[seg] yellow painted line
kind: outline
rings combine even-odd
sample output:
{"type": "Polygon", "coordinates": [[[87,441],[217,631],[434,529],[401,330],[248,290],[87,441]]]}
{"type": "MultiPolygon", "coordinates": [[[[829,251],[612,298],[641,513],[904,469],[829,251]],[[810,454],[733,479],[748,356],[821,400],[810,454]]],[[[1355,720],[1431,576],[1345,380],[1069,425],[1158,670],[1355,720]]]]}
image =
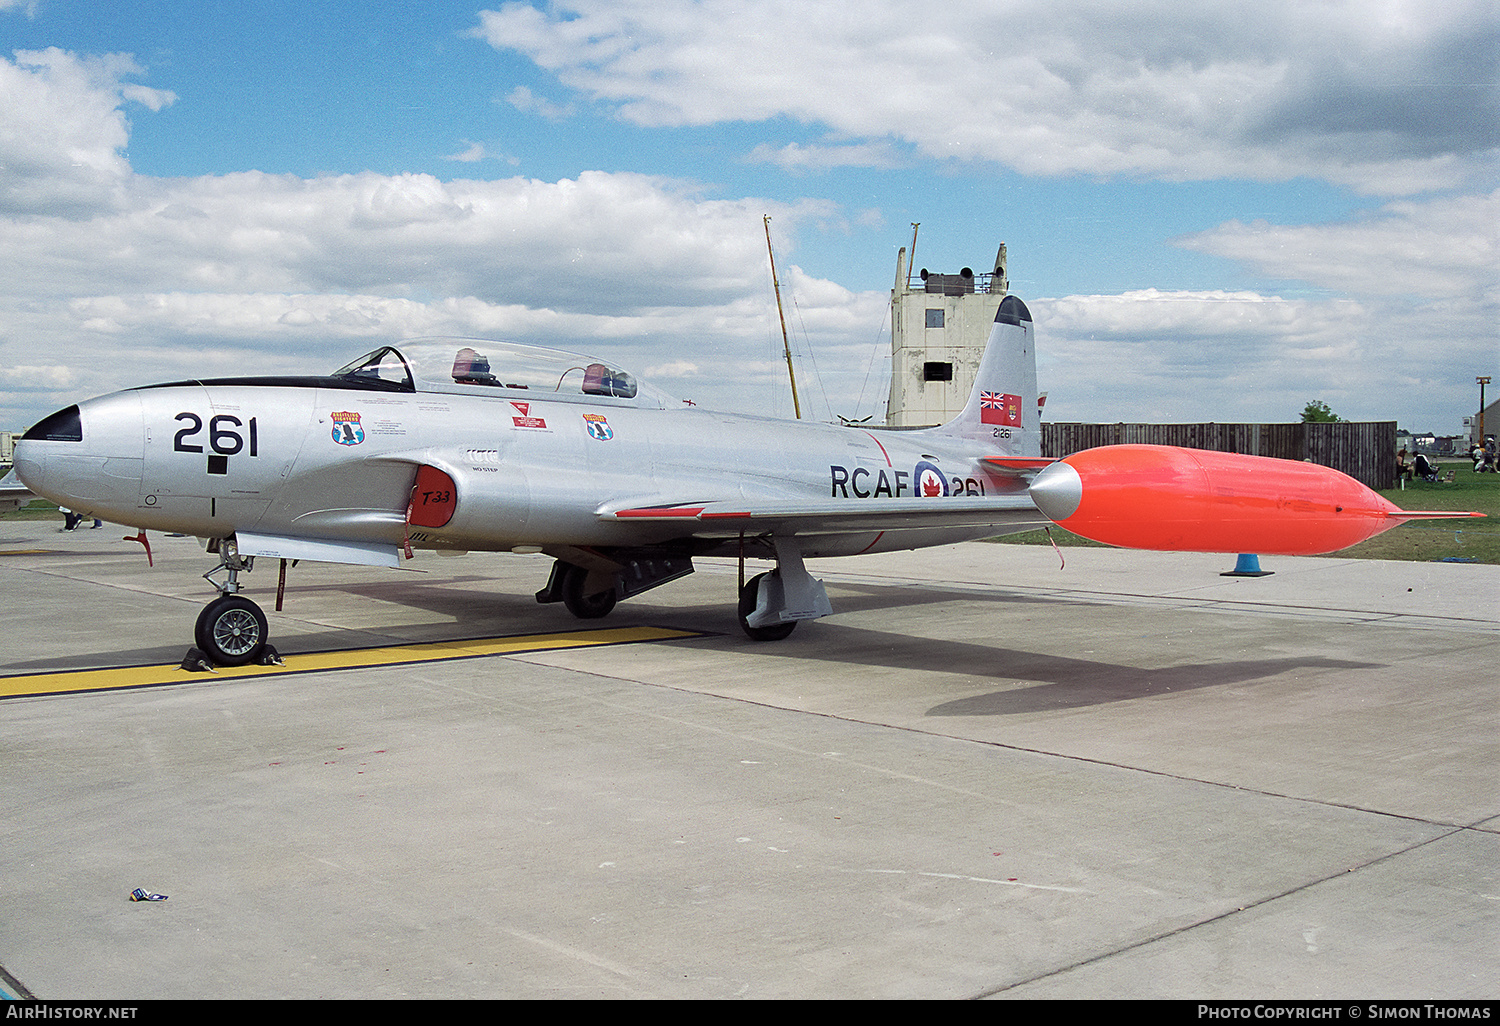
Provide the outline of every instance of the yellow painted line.
{"type": "Polygon", "coordinates": [[[0,698],[134,688],[174,684],[215,682],[230,679],[341,670],[471,658],[704,636],[699,632],[650,627],[634,627],[424,643],[282,656],[285,666],[218,667],[214,673],[185,671],[178,665],[138,666],[0,677],[0,698]]]}
{"type": "Polygon", "coordinates": [[[10,556],[31,555],[48,554],[63,551],[61,550],[37,549],[23,549],[21,550],[0,550],[0,556],[10,556]]]}

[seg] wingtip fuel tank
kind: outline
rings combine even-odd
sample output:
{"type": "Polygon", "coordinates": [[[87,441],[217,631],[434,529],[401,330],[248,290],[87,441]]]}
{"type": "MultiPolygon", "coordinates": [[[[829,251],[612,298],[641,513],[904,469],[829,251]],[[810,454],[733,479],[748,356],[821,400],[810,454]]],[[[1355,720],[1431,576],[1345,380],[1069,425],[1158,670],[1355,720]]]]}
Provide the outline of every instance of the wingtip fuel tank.
{"type": "Polygon", "coordinates": [[[1042,513],[1060,526],[1089,539],[1117,546],[1154,550],[1305,555],[1328,553],[1359,543],[1409,519],[1438,516],[1471,516],[1480,514],[1404,511],[1357,481],[1337,470],[1308,462],[1156,445],[1115,445],[1077,452],[1041,471],[1030,484],[1030,494],[1042,513]]]}

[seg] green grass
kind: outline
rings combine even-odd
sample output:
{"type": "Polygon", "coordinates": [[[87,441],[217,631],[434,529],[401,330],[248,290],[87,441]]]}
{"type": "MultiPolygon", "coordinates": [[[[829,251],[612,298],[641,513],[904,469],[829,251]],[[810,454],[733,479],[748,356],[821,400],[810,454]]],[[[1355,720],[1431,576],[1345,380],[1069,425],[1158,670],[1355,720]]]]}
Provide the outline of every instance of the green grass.
{"type": "MultiPolygon", "coordinates": [[[[1456,471],[1453,484],[1413,481],[1405,487],[1377,493],[1403,509],[1479,511],[1487,515],[1485,519],[1430,521],[1412,521],[1359,544],[1330,555],[1345,557],[1413,561],[1455,559],[1500,565],[1500,474],[1473,474],[1470,461],[1438,463],[1439,472],[1456,471]]],[[[1013,544],[1048,544],[1046,532],[1038,530],[999,537],[992,541],[1013,544]]],[[[1107,547],[1056,527],[1050,531],[1059,546],[1107,547]]]]}
{"type": "Polygon", "coordinates": [[[1491,564],[1500,564],[1500,474],[1474,474],[1469,461],[1439,463],[1438,468],[1444,476],[1450,469],[1456,471],[1453,484],[1410,481],[1405,488],[1381,491],[1381,495],[1402,509],[1479,511],[1487,515],[1485,519],[1412,521],[1335,555],[1360,558],[1421,561],[1445,559],[1462,559],[1491,564]]]}
{"type": "Polygon", "coordinates": [[[55,504],[49,503],[44,500],[34,500],[29,505],[16,510],[7,510],[0,513],[0,520],[8,521],[21,520],[43,520],[54,519],[62,524],[62,516],[55,504]]]}

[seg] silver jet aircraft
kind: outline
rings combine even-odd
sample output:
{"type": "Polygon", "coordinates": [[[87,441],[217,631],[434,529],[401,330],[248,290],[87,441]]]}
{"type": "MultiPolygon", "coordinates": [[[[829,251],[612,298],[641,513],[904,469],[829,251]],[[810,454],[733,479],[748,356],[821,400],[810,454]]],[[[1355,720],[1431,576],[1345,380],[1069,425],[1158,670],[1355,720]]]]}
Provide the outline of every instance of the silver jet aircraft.
{"type": "Polygon", "coordinates": [[[1021,300],[1002,301],[969,403],[957,419],[943,427],[911,431],[870,430],[713,412],[685,406],[601,361],[551,350],[478,340],[418,340],[377,350],[325,377],[251,377],[181,382],[129,389],[65,408],[33,426],[15,446],[16,472],[29,490],[78,511],[140,529],[198,535],[221,562],[207,577],[221,593],[198,617],[195,642],[217,664],[243,664],[260,658],[267,641],[266,615],[239,590],[256,556],[396,566],[415,549],[544,552],[556,560],[539,598],[589,620],[608,614],[617,601],[693,572],[693,557],[709,554],[774,559],[775,568],[746,582],[739,596],[739,621],[751,639],[784,639],[800,621],[833,612],[822,585],[806,571],[804,558],[919,548],[1049,525],[1028,493],[1026,478],[1040,466],[1032,318],[1021,300]]]}
{"type": "MultiPolygon", "coordinates": [[[[267,648],[267,617],[239,590],[256,557],[397,566],[415,550],[544,552],[556,560],[538,601],[559,602],[580,619],[604,617],[617,602],[693,572],[693,558],[712,554],[773,559],[776,567],[745,582],[737,598],[740,625],[753,640],[784,639],[800,621],[832,613],[824,587],[807,572],[803,559],[927,547],[1054,524],[1106,543],[1159,550],[1310,554],[1341,549],[1414,517],[1471,514],[1402,511],[1348,476],[1310,463],[1161,446],[1109,445],[1055,461],[1041,458],[1032,318],[1021,299],[1003,298],[967,406],[946,426],[882,431],[689,409],[604,362],[557,351],[478,340],[418,340],[380,349],[324,377],[235,377],[132,388],[68,407],[35,424],[15,445],[15,470],[25,488],[83,514],[136,527],[149,556],[148,530],[198,535],[220,563],[205,576],[220,592],[197,619],[195,642],[215,663],[234,665],[259,660],[267,648]]],[[[25,490],[3,482],[0,499],[16,502],[25,490]]]]}

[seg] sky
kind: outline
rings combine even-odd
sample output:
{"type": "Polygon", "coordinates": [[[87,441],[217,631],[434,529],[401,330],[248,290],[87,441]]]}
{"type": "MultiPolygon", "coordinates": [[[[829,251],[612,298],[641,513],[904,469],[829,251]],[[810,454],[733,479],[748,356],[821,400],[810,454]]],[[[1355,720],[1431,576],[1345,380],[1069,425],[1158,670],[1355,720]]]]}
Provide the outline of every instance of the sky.
{"type": "Polygon", "coordinates": [[[791,417],[763,218],[768,216],[806,416],[883,419],[890,372],[889,304],[898,251],[917,233],[916,267],[987,270],[1001,241],[1008,245],[1010,287],[1032,310],[1048,418],[1065,421],[1293,421],[1315,399],[1349,420],[1395,420],[1407,430],[1457,434],[1500,357],[1500,8],[1490,0],[1263,0],[1254,6],[1181,0],[1002,0],[923,6],[879,0],[605,0],[405,3],[259,0],[0,0],[0,429],[19,430],[56,408],[118,388],[186,377],[327,372],[378,346],[433,334],[508,339],[597,354],[700,406],[791,417]]]}

